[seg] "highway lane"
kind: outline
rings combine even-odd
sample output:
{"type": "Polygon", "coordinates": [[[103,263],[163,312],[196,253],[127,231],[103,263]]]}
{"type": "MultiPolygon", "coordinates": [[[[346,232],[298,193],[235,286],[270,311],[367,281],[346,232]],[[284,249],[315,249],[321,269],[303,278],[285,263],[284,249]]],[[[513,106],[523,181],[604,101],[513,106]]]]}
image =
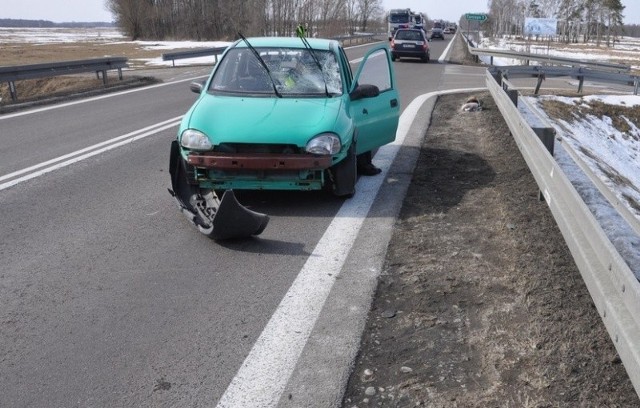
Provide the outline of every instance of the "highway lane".
{"type": "MultiPolygon", "coordinates": [[[[343,202],[322,193],[274,193],[244,194],[243,202],[272,216],[268,228],[259,239],[218,244],[200,235],[178,213],[168,193],[168,148],[176,129],[170,127],[139,140],[0,191],[2,238],[0,242],[0,351],[3,391],[0,395],[0,406],[211,406],[221,397],[273,314],[339,210],[343,202]]],[[[194,98],[186,81],[26,115],[0,117],[1,139],[11,141],[0,149],[0,176],[182,115],[194,98]]],[[[448,87],[447,64],[395,63],[403,110],[419,94],[448,87]]],[[[403,198],[383,189],[371,213],[389,217],[384,208],[398,206],[403,198]]],[[[357,245],[346,265],[385,255],[357,245]]],[[[358,236],[372,238],[377,223],[366,223],[358,236]]],[[[349,50],[349,58],[358,59],[364,52],[363,46],[349,50]]],[[[434,59],[447,44],[433,43],[434,59]]]]}

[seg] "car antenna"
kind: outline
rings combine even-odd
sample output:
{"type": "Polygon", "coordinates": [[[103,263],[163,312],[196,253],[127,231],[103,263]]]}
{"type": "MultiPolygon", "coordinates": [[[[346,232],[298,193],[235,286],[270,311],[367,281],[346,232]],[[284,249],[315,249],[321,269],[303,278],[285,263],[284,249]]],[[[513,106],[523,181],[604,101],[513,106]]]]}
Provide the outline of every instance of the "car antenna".
{"type": "Polygon", "coordinates": [[[282,96],[278,90],[277,89],[276,84],[268,67],[262,58],[257,51],[249,42],[239,31],[238,34],[248,47],[256,57],[260,63],[264,68],[267,72],[270,79],[275,93],[278,97],[282,98],[282,96]]]}
{"type": "Polygon", "coordinates": [[[325,89],[325,93],[327,97],[331,96],[328,90],[327,84],[324,76],[324,72],[322,66],[315,53],[313,49],[308,42],[305,35],[305,29],[300,23],[296,28],[296,34],[302,41],[306,49],[308,50],[319,69],[324,83],[325,89]]]}

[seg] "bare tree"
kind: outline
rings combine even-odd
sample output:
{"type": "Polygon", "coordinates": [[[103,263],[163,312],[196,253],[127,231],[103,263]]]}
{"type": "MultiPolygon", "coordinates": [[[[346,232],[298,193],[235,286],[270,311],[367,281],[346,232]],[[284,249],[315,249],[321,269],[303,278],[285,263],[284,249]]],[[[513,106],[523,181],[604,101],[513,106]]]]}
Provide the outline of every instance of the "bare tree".
{"type": "Polygon", "coordinates": [[[360,31],[367,31],[369,21],[377,15],[381,13],[383,9],[382,4],[382,0],[358,0],[358,6],[360,14],[359,18],[360,26],[360,31]]]}
{"type": "Polygon", "coordinates": [[[328,37],[354,32],[359,23],[361,29],[366,28],[370,20],[378,17],[381,12],[381,0],[235,0],[231,3],[227,0],[105,0],[108,8],[114,15],[121,28],[133,39],[191,39],[200,40],[223,39],[236,39],[239,31],[246,35],[273,35],[288,36],[293,35],[295,28],[299,23],[305,25],[311,35],[318,35],[328,37]]]}

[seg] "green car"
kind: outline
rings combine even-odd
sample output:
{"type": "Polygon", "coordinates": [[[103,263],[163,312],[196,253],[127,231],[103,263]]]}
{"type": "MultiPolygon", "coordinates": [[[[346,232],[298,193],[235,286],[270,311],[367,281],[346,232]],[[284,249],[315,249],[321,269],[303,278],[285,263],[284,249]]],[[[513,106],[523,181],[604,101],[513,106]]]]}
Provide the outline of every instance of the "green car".
{"type": "Polygon", "coordinates": [[[345,51],[336,40],[280,37],[241,38],[224,52],[209,78],[203,83],[191,83],[191,89],[201,95],[185,115],[171,147],[170,170],[172,181],[172,194],[177,200],[181,210],[203,233],[215,239],[219,239],[257,235],[263,231],[269,217],[249,211],[237,203],[232,190],[326,190],[340,197],[353,197],[357,178],[357,157],[395,140],[400,107],[388,45],[382,44],[371,49],[362,60],[354,76],[345,51]]]}

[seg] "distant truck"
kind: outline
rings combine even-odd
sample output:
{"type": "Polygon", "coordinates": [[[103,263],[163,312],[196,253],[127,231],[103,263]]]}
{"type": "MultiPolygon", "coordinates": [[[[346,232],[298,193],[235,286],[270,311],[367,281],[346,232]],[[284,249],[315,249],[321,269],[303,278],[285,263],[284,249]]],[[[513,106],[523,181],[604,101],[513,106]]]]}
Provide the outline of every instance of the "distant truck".
{"type": "Polygon", "coordinates": [[[397,29],[402,28],[417,28],[424,29],[425,17],[421,13],[415,12],[408,8],[404,9],[394,9],[390,10],[387,17],[388,27],[388,40],[392,39],[397,29]]]}

